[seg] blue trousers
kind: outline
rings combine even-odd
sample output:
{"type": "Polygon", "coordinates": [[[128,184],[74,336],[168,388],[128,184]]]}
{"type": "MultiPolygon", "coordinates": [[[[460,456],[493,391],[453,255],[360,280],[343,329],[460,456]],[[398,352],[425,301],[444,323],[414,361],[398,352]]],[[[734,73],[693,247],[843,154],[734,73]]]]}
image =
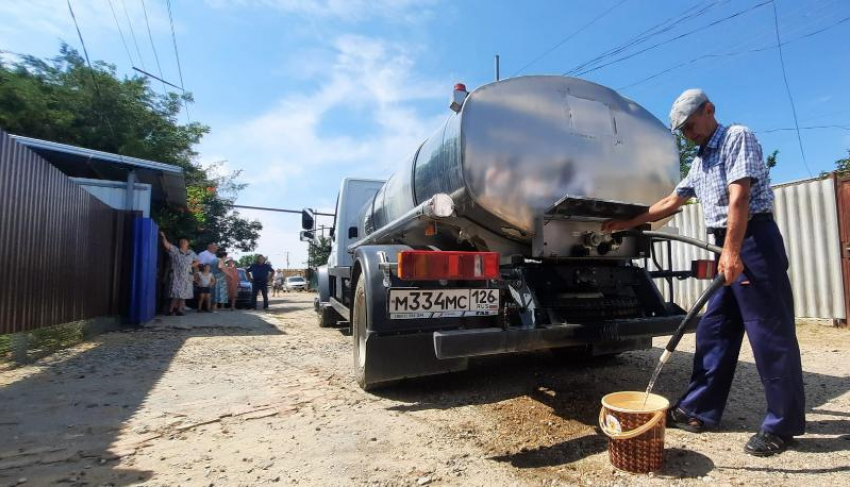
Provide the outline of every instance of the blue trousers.
{"type": "Polygon", "coordinates": [[[265,281],[258,281],[254,280],[253,283],[252,290],[251,307],[256,310],[257,304],[258,293],[262,292],[263,302],[263,309],[268,309],[269,305],[268,296],[268,283],[265,281]]]}
{"type": "MultiPolygon", "coordinates": [[[[700,419],[708,426],[717,426],[721,419],[727,400],[736,367],[744,333],[746,331],[766,394],[767,412],[761,427],[764,431],[783,436],[803,435],[805,427],[805,401],[800,353],[795,330],[793,298],[790,282],[787,276],[788,261],[779,229],[773,220],[750,221],[742,247],[741,254],[746,270],[731,286],[724,287],[713,296],[697,329],[692,378],[687,390],[677,405],[690,416],[700,419]]],[[[723,238],[717,238],[717,245],[723,246],[723,238]]]]}

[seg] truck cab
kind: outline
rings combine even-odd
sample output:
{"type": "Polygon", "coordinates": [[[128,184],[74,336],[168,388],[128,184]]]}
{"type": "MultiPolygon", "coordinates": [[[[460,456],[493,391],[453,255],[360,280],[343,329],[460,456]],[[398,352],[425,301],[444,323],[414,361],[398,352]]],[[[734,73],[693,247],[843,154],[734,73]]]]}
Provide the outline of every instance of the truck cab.
{"type": "Polygon", "coordinates": [[[348,322],[347,310],[342,307],[348,305],[348,298],[345,293],[349,289],[350,271],[353,261],[352,255],[346,249],[360,238],[358,219],[359,211],[363,206],[371,203],[385,181],[381,180],[348,177],[342,180],[338,194],[333,223],[330,234],[331,240],[331,249],[327,264],[318,268],[318,291],[314,306],[319,318],[319,325],[323,327],[335,326],[340,322],[348,322]],[[333,302],[338,303],[335,308],[333,302]]]}

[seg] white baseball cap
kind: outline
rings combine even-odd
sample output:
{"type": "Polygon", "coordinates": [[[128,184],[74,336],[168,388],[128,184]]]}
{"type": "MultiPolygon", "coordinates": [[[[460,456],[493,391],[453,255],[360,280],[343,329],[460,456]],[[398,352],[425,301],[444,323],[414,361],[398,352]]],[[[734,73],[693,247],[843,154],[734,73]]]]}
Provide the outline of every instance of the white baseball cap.
{"type": "Polygon", "coordinates": [[[695,88],[686,90],[675,100],[671,108],[669,116],[671,132],[679,129],[686,121],[701,105],[710,100],[703,90],[695,88]]]}

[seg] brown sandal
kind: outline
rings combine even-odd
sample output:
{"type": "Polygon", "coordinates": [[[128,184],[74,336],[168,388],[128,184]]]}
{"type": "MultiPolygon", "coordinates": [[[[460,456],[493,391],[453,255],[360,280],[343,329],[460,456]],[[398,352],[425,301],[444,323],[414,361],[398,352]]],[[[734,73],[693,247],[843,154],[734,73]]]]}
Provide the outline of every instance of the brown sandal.
{"type": "Polygon", "coordinates": [[[687,413],[677,406],[668,410],[667,417],[667,427],[676,428],[693,433],[700,433],[705,430],[705,425],[701,420],[695,417],[689,417],[687,413]]]}

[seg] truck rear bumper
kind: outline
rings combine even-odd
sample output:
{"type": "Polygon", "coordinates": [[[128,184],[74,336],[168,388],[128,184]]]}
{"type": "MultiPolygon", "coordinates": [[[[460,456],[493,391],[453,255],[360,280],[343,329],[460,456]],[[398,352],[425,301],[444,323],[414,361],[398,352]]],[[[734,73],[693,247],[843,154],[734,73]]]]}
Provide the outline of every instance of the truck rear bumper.
{"type": "MultiPolygon", "coordinates": [[[[595,324],[574,324],[554,325],[532,329],[514,328],[486,328],[462,330],[438,331],[433,333],[434,350],[437,358],[448,359],[537,350],[591,344],[597,342],[619,342],[672,334],[684,318],[683,314],[674,316],[611,321],[595,324]]],[[[695,330],[695,326],[686,331],[695,330]]]]}

